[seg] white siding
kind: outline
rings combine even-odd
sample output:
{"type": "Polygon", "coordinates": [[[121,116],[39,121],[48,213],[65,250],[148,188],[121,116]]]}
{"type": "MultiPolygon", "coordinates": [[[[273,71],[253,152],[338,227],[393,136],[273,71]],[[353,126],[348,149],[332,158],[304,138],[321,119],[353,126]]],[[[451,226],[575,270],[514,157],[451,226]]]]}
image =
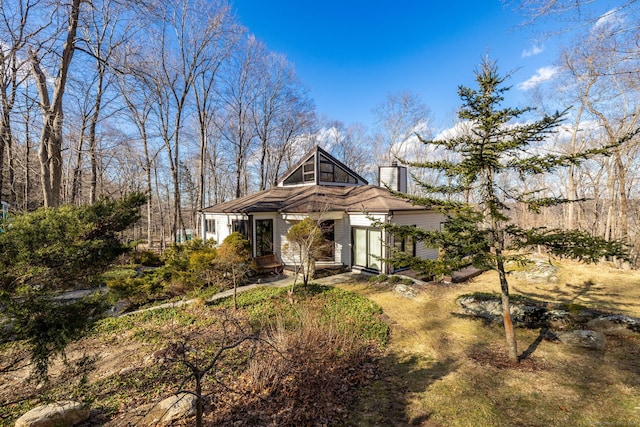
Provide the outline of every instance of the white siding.
{"type": "Polygon", "coordinates": [[[215,233],[206,232],[204,226],[202,228],[202,233],[201,237],[203,240],[214,239],[218,245],[231,233],[231,221],[236,220],[247,219],[247,217],[241,214],[205,213],[202,215],[203,226],[205,220],[210,219],[215,220],[215,233]]]}
{"type": "Polygon", "coordinates": [[[278,233],[280,244],[280,254],[282,262],[286,265],[291,265],[296,263],[298,257],[293,257],[294,254],[288,253],[291,251],[285,251],[285,247],[288,242],[286,236],[291,226],[295,224],[294,222],[288,222],[283,219],[279,216],[277,220],[278,224],[278,233]]]}
{"type": "Polygon", "coordinates": [[[349,216],[351,227],[372,227],[372,222],[370,217],[376,220],[383,222],[387,219],[385,214],[350,214],[349,216]]]}
{"type": "MultiPolygon", "coordinates": [[[[427,230],[439,230],[441,225],[445,218],[443,214],[436,212],[426,212],[421,212],[395,213],[392,219],[393,223],[400,225],[415,225],[420,228],[427,230]]],[[[436,259],[438,256],[438,249],[426,247],[419,241],[416,246],[416,256],[428,259],[436,259]]]]}

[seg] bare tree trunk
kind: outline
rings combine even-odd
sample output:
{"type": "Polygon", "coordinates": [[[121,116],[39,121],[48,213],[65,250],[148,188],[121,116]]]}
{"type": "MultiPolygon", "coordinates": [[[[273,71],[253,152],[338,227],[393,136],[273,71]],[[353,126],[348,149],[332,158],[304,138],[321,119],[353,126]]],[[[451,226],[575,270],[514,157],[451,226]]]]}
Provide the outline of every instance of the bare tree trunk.
{"type": "Polygon", "coordinates": [[[619,217],[620,221],[618,233],[616,237],[623,240],[627,241],[629,240],[628,225],[628,215],[629,211],[627,193],[627,171],[621,159],[621,154],[617,149],[614,155],[614,161],[616,172],[618,179],[618,195],[620,203],[619,210],[619,217]]]}
{"type": "Polygon", "coordinates": [[[76,199],[80,196],[81,178],[82,158],[82,154],[86,124],[86,116],[83,115],[81,127],[77,145],[76,150],[76,160],[73,171],[72,176],[71,190],[70,203],[75,205],[76,199]]]}
{"type": "Polygon", "coordinates": [[[89,129],[89,150],[91,174],[90,179],[90,192],[89,203],[93,205],[96,201],[97,195],[98,168],[97,167],[97,142],[96,129],[100,114],[102,103],[102,98],[104,90],[103,86],[105,69],[103,65],[99,63],[98,66],[99,71],[96,97],[94,105],[93,114],[91,118],[89,129]]]}
{"type": "Polygon", "coordinates": [[[617,198],[615,188],[616,184],[615,169],[607,161],[608,176],[607,181],[608,199],[608,208],[607,210],[604,234],[604,240],[611,240],[615,238],[614,227],[615,227],[614,214],[614,210],[617,198]]]}
{"type": "Polygon", "coordinates": [[[518,362],[517,342],[512,318],[510,310],[510,299],[508,283],[501,251],[496,250],[497,266],[500,282],[503,317],[509,360],[514,363],[518,362]]]}
{"type": "Polygon", "coordinates": [[[63,100],[69,69],[75,50],[76,35],[78,26],[81,0],[71,0],[66,39],[62,49],[60,67],[55,82],[53,93],[53,98],[50,102],[46,77],[40,66],[40,61],[34,51],[30,49],[29,54],[33,74],[36,81],[43,115],[39,152],[42,187],[45,207],[54,207],[60,205],[60,197],[62,170],[62,149],[63,137],[62,133],[63,117],[63,100]]]}

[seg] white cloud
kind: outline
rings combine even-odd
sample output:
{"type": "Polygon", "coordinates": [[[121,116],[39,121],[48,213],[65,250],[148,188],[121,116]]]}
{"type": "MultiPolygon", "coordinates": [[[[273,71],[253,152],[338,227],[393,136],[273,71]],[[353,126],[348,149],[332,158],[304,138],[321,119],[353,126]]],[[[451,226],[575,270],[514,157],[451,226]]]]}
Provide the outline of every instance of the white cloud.
{"type": "Polygon", "coordinates": [[[537,55],[543,52],[544,50],[544,46],[540,46],[536,44],[534,44],[530,49],[526,49],[522,51],[521,58],[525,58],[537,55]]]}
{"type": "Polygon", "coordinates": [[[535,75],[517,85],[518,89],[525,91],[532,89],[536,87],[542,83],[552,79],[556,75],[561,71],[560,67],[550,66],[546,66],[538,69],[535,75]]]}
{"type": "Polygon", "coordinates": [[[615,27],[624,22],[624,16],[617,11],[620,9],[612,9],[601,15],[594,25],[594,30],[600,30],[611,29],[615,27]]]}
{"type": "Polygon", "coordinates": [[[456,138],[462,136],[467,135],[471,132],[472,124],[468,121],[460,121],[455,123],[453,127],[448,128],[441,131],[432,139],[437,140],[444,140],[456,138]]]}

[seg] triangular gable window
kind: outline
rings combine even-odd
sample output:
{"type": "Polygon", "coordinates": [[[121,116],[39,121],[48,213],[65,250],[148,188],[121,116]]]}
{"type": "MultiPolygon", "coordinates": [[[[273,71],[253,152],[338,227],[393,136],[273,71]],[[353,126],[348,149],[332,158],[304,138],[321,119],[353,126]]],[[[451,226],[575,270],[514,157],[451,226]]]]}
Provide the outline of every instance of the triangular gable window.
{"type": "Polygon", "coordinates": [[[284,179],[279,185],[289,186],[311,184],[367,185],[366,181],[354,172],[317,146],[312,153],[309,153],[305,160],[297,165],[292,172],[288,173],[284,179]]]}
{"type": "Polygon", "coordinates": [[[357,184],[357,179],[344,169],[322,154],[320,154],[320,174],[319,181],[322,183],[340,183],[357,184]]]}
{"type": "Polygon", "coordinates": [[[303,164],[287,177],[284,181],[284,185],[294,185],[306,183],[315,183],[315,156],[312,156],[303,164]]]}

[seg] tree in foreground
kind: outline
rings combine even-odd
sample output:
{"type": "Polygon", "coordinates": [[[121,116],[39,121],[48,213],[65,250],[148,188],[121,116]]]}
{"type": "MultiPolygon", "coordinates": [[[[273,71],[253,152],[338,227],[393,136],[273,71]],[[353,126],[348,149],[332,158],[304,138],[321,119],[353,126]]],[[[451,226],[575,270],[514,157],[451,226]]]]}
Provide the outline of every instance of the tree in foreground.
{"type": "Polygon", "coordinates": [[[248,273],[251,259],[251,243],[240,232],[234,232],[225,238],[218,251],[218,257],[214,261],[222,273],[231,279],[233,286],[234,294],[233,292],[234,309],[238,309],[237,300],[237,286],[248,273]]]}
{"type": "Polygon", "coordinates": [[[511,317],[506,265],[510,262],[527,262],[522,249],[543,246],[552,254],[588,262],[596,262],[607,256],[626,257],[626,247],[621,241],[607,241],[583,231],[540,228],[524,228],[511,223],[509,216],[510,205],[524,204],[531,211],[538,212],[540,208],[579,201],[560,197],[544,197],[544,189],[524,193],[522,182],[573,164],[578,164],[597,155],[606,155],[613,149],[635,135],[629,135],[614,144],[568,155],[546,154],[539,147],[561,122],[564,113],[556,113],[536,121],[516,121],[533,108],[502,108],[501,104],[509,87],[502,86],[506,78],[500,75],[494,62],[485,59],[476,73],[477,90],[460,86],[458,92],[463,104],[457,116],[468,124],[465,134],[441,140],[420,140],[450,154],[441,158],[455,160],[427,160],[408,164],[414,167],[430,169],[441,173],[447,180],[441,184],[420,183],[424,196],[404,196],[416,204],[423,205],[442,212],[447,217],[441,231],[429,231],[409,226],[379,224],[399,238],[410,236],[428,246],[440,248],[441,254],[438,260],[427,260],[415,258],[402,252],[395,251],[389,261],[396,266],[406,266],[432,274],[450,273],[471,264],[479,268],[495,270],[499,277],[505,333],[509,357],[512,362],[518,362],[516,335],[511,317]]]}
{"type": "Polygon", "coordinates": [[[42,208],[32,212],[10,217],[0,233],[0,323],[10,319],[10,327],[0,324],[0,343],[15,339],[23,340],[27,343],[37,374],[45,377],[51,355],[63,353],[67,344],[85,331],[94,319],[101,315],[105,308],[103,298],[85,298],[73,303],[66,303],[54,297],[61,292],[95,285],[100,276],[111,264],[115,258],[129,250],[128,246],[119,240],[118,233],[132,226],[140,218],[140,207],[147,200],[143,194],[135,193],[116,201],[103,199],[90,206],[65,206],[57,208],[42,208]]]}
{"type": "Polygon", "coordinates": [[[306,218],[292,226],[289,230],[286,237],[288,242],[284,247],[284,251],[290,254],[295,264],[295,274],[291,292],[292,294],[297,278],[298,274],[302,273],[303,284],[306,286],[312,277],[315,270],[315,262],[327,248],[327,241],[324,239],[322,230],[320,226],[314,219],[307,217],[306,218]]]}

